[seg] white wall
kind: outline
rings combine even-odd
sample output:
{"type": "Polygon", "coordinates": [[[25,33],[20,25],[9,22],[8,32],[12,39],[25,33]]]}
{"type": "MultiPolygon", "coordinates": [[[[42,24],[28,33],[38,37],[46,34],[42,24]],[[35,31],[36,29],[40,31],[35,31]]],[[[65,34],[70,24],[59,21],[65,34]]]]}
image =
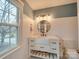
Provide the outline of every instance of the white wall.
{"type": "MultiPolygon", "coordinates": [[[[47,36],[51,36],[56,34],[57,35],[61,37],[62,39],[63,37],[64,43],[66,48],[74,48],[74,49],[78,47],[78,42],[77,44],[78,40],[77,41],[78,37],[78,33],[77,35],[78,30],[77,23],[77,17],[75,16],[73,17],[68,17],[58,18],[54,18],[52,17],[50,21],[51,27],[50,31],[47,33],[47,36]]],[[[37,27],[37,24],[40,20],[35,20],[36,26],[35,27],[37,27]]],[[[37,33],[38,35],[38,31],[37,28],[35,30],[36,35],[37,33]]]]}
{"type": "Polygon", "coordinates": [[[68,48],[77,48],[77,40],[78,38],[77,31],[78,33],[77,28],[77,17],[66,17],[62,18],[56,18],[53,23],[52,26],[52,27],[49,33],[47,34],[49,35],[56,34],[63,38],[64,40],[65,46],[68,48]],[[52,32],[52,33],[51,34],[51,32],[52,32]]]}
{"type": "Polygon", "coordinates": [[[78,19],[78,49],[79,47],[79,0],[77,0],[77,9],[78,13],[77,11],[78,19]]]}

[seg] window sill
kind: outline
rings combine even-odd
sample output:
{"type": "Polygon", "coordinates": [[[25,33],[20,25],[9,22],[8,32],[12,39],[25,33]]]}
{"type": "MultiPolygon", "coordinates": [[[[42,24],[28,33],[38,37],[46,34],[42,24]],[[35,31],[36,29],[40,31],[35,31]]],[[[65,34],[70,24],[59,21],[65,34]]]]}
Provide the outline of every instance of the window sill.
{"type": "Polygon", "coordinates": [[[19,47],[15,46],[16,47],[8,48],[4,51],[0,53],[0,59],[2,59],[14,52],[19,49],[20,49],[20,45],[19,47]]]}

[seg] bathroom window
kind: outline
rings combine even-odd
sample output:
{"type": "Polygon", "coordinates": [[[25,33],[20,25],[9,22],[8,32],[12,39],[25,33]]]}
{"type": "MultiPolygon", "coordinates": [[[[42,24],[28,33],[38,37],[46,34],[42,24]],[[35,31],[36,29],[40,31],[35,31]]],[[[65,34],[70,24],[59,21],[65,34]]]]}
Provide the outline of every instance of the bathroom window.
{"type": "Polygon", "coordinates": [[[19,29],[18,24],[19,24],[18,19],[18,14],[17,7],[8,0],[0,0],[0,52],[4,51],[10,48],[13,48],[17,46],[18,34],[18,27],[19,29]]]}

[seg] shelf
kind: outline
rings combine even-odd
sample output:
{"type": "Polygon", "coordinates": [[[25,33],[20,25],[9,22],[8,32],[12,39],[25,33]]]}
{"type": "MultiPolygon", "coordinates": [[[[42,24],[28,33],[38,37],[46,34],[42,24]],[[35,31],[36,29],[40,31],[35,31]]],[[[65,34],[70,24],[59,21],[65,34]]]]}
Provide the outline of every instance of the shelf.
{"type": "Polygon", "coordinates": [[[44,52],[50,53],[57,54],[57,51],[55,50],[49,49],[51,50],[45,49],[46,50],[42,49],[32,48],[30,49],[33,50],[44,52]]]}
{"type": "Polygon", "coordinates": [[[49,59],[49,56],[45,57],[44,56],[40,56],[32,54],[31,55],[32,57],[36,57],[45,59],[49,59]]]}

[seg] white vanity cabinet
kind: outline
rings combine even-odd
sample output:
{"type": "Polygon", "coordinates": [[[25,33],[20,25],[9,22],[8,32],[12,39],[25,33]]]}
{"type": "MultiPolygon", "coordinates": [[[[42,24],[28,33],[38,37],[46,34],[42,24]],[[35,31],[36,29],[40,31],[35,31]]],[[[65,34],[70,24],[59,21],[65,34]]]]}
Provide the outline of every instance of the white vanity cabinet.
{"type": "Polygon", "coordinates": [[[60,53],[60,45],[61,47],[60,42],[61,42],[60,39],[54,38],[55,37],[50,38],[46,38],[44,37],[42,38],[30,38],[29,41],[29,48],[30,52],[29,50],[29,55],[31,59],[34,59],[36,57],[36,58],[47,59],[59,59],[61,51],[60,53]],[[33,57],[34,57],[34,58],[33,58],[33,57]]]}

